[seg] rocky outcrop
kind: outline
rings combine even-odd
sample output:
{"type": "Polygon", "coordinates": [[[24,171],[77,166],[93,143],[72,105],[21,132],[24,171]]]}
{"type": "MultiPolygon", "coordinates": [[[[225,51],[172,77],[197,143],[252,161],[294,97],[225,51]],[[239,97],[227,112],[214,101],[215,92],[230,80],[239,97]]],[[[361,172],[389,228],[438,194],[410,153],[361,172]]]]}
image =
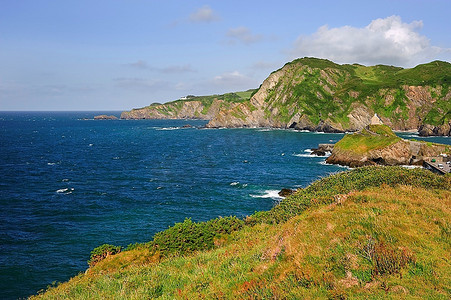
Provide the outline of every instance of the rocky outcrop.
{"type": "Polygon", "coordinates": [[[451,136],[451,122],[450,120],[447,124],[436,126],[431,125],[427,124],[420,125],[418,131],[420,136],[451,136]]]}
{"type": "Polygon", "coordinates": [[[422,165],[424,160],[439,156],[442,154],[451,154],[451,150],[449,146],[440,144],[406,140],[389,135],[379,134],[365,130],[351,135],[347,135],[335,145],[330,156],[326,159],[326,163],[337,164],[352,167],[358,167],[372,165],[422,165]],[[376,138],[380,139],[380,146],[370,147],[366,146],[366,138],[371,139],[369,144],[373,145],[377,144],[376,138]],[[354,144],[352,140],[358,141],[354,144]],[[361,149],[369,149],[364,151],[361,149]]]}
{"type": "Polygon", "coordinates": [[[94,120],[117,120],[118,118],[116,116],[112,115],[96,115],[98,116],[94,116],[94,120]]]}

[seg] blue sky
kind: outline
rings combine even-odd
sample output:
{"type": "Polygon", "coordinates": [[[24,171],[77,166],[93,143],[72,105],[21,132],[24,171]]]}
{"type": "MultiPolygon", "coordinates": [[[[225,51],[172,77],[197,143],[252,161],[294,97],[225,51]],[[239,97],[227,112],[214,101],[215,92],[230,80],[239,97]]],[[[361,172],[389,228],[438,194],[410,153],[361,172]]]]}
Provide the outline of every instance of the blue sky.
{"type": "Polygon", "coordinates": [[[295,58],[307,56],[327,58],[339,63],[386,64],[408,67],[438,59],[451,62],[451,17],[451,0],[333,1],[293,1],[287,0],[271,1],[230,1],[73,0],[0,0],[0,110],[127,110],[148,105],[154,102],[166,102],[190,94],[197,95],[218,94],[255,88],[274,70],[295,58]]]}

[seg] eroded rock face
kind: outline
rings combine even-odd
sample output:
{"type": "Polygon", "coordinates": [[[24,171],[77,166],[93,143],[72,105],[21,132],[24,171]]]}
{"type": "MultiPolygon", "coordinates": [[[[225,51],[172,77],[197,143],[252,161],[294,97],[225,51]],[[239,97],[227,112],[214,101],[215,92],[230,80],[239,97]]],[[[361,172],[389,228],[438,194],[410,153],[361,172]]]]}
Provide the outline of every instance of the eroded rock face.
{"type": "MultiPolygon", "coordinates": [[[[341,132],[352,132],[360,130],[370,123],[375,112],[372,108],[375,104],[378,98],[382,98],[385,106],[395,105],[400,89],[404,94],[405,108],[397,107],[393,112],[394,117],[381,116],[382,122],[395,130],[415,130],[419,129],[426,115],[436,100],[432,95],[441,92],[440,88],[428,86],[400,86],[399,90],[394,88],[385,88],[370,96],[364,101],[354,101],[351,105],[347,116],[348,121],[342,122],[332,121],[336,116],[332,113],[321,115],[318,121],[314,121],[306,114],[309,108],[299,104],[293,91],[293,87],[302,82],[311,74],[316,74],[318,89],[322,89],[325,94],[329,93],[332,98],[330,101],[336,103],[339,107],[344,101],[348,101],[334,95],[340,89],[339,80],[351,75],[329,68],[321,69],[317,75],[315,70],[306,65],[294,65],[288,64],[281,69],[271,74],[263,83],[258,91],[250,100],[249,104],[241,103],[219,111],[207,125],[207,127],[262,127],[291,128],[299,130],[319,131],[336,133],[341,132]],[[291,117],[285,118],[283,114],[291,117]]],[[[425,135],[449,135],[449,126],[440,126],[430,130],[427,128],[421,132],[425,135]]],[[[349,98],[356,99],[361,94],[357,91],[350,90],[347,94],[349,98]]],[[[316,91],[317,100],[313,99],[309,100],[313,103],[324,98],[324,94],[316,91]]],[[[446,96],[451,100],[451,94],[446,96]]]]}
{"type": "Polygon", "coordinates": [[[401,140],[391,145],[380,149],[371,150],[365,153],[361,154],[351,151],[343,150],[335,147],[332,152],[331,156],[326,159],[327,163],[353,167],[351,168],[372,165],[387,165],[391,166],[396,165],[422,165],[423,158],[430,157],[434,157],[438,156],[442,153],[446,153],[446,145],[439,145],[437,144],[429,145],[425,143],[405,140],[401,140]]]}
{"type": "Polygon", "coordinates": [[[98,115],[93,117],[95,118],[93,119],[98,120],[117,120],[118,118],[116,116],[112,115],[98,115]]]}
{"type": "MultiPolygon", "coordinates": [[[[372,83],[364,83],[367,79],[356,74],[359,67],[338,65],[326,60],[306,58],[288,63],[282,68],[270,74],[263,82],[259,89],[248,101],[236,102],[226,102],[216,99],[211,106],[207,107],[200,101],[178,101],[161,105],[155,105],[122,113],[121,119],[169,119],[192,118],[210,120],[206,126],[211,128],[228,127],[265,127],[328,132],[354,132],[362,129],[371,122],[371,118],[377,113],[384,124],[395,130],[419,130],[421,135],[451,135],[451,123],[438,126],[424,125],[426,121],[430,123],[437,123],[434,114],[446,114],[443,104],[451,100],[451,89],[439,84],[419,86],[408,84],[403,85],[393,80],[386,85],[381,85],[376,89],[372,83]],[[357,80],[361,84],[354,84],[357,80]],[[434,109],[433,114],[428,113],[434,109]]],[[[449,64],[441,61],[441,65],[436,63],[427,68],[449,68],[449,64]]]]}

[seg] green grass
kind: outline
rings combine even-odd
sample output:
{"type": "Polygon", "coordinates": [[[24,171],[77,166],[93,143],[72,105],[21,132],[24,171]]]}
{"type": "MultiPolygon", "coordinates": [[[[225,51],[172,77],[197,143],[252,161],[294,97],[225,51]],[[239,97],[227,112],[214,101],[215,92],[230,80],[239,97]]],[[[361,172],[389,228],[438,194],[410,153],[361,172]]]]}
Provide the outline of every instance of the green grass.
{"type": "MultiPolygon", "coordinates": [[[[449,299],[451,291],[451,262],[449,258],[451,247],[451,176],[439,176],[424,170],[409,170],[398,167],[367,167],[337,174],[320,180],[285,199],[272,210],[273,222],[252,215],[253,221],[220,235],[208,250],[198,250],[163,255],[151,247],[137,247],[106,258],[87,271],[58,286],[51,287],[38,298],[46,299],[205,299],[325,299],[329,298],[376,299],[406,298],[411,299],[449,299]]],[[[221,228],[225,224],[237,224],[229,219],[224,224],[200,225],[185,221],[182,225],[192,229],[179,231],[177,225],[166,231],[169,236],[177,237],[177,245],[196,226],[221,228]]]]}
{"type": "Polygon", "coordinates": [[[345,135],[340,141],[335,144],[335,148],[343,150],[352,151],[358,154],[362,154],[372,150],[379,149],[392,145],[401,140],[401,138],[397,137],[388,126],[384,125],[370,125],[368,129],[364,129],[360,132],[345,135]]]}

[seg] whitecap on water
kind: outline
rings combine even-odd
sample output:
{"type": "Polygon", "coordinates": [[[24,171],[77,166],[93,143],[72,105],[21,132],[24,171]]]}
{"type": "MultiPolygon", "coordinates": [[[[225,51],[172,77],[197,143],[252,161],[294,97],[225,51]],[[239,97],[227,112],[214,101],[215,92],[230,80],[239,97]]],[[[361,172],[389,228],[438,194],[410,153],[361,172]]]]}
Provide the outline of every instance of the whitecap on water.
{"type": "Polygon", "coordinates": [[[182,128],[180,127],[164,127],[156,129],[162,131],[167,130],[177,130],[182,128]]]}
{"type": "Polygon", "coordinates": [[[265,189],[264,194],[258,195],[252,194],[248,195],[251,196],[253,198],[267,198],[278,199],[282,199],[285,197],[281,197],[278,193],[279,193],[279,190],[266,190],[265,189]]]}
{"type": "Polygon", "coordinates": [[[230,183],[231,186],[235,186],[239,184],[239,182],[234,182],[230,183]]]}
{"type": "Polygon", "coordinates": [[[62,194],[71,194],[74,190],[74,188],[65,188],[61,189],[59,189],[55,192],[57,193],[62,194]]]}

